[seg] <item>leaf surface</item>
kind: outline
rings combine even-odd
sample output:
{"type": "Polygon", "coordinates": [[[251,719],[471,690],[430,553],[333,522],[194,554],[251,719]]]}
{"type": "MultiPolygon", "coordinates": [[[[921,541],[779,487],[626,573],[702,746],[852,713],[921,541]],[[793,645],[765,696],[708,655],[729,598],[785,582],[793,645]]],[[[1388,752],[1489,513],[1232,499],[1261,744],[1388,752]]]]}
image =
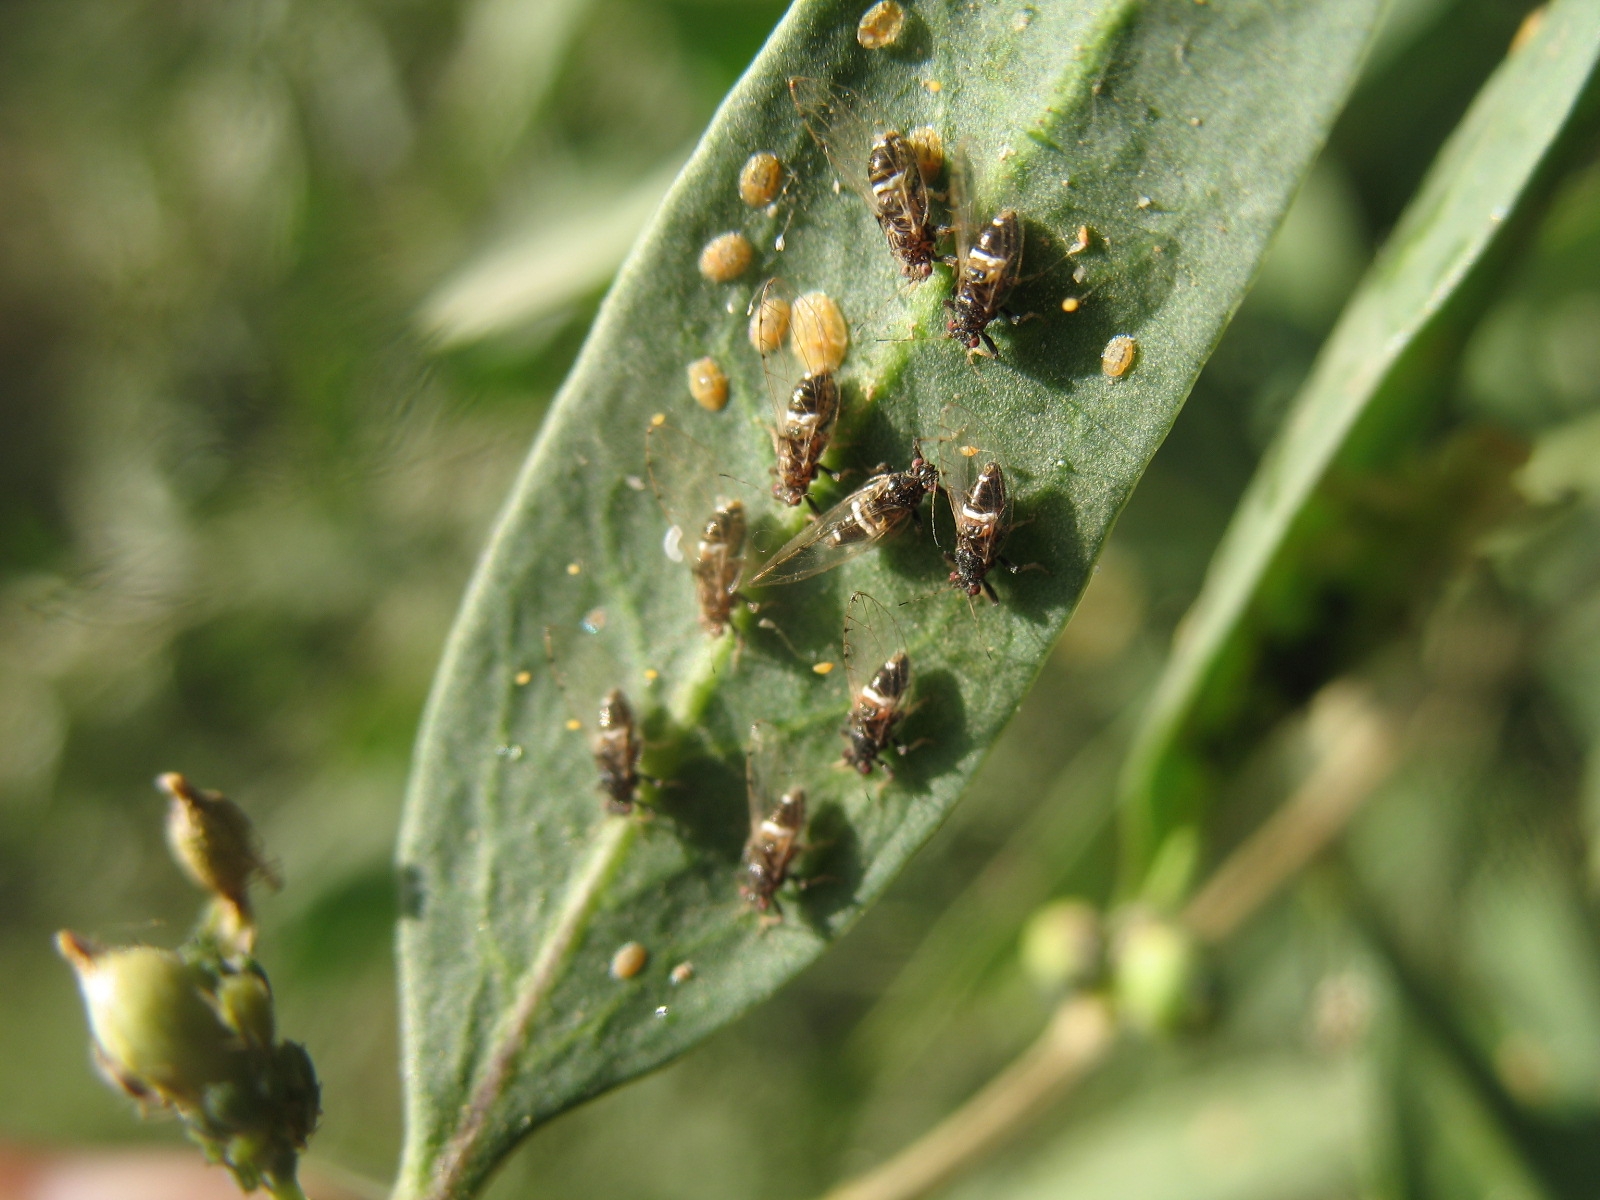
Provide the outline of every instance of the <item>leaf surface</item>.
{"type": "Polygon", "coordinates": [[[1159,773],[1174,741],[1297,516],[1362,417],[1403,370],[1407,361],[1517,215],[1542,194],[1538,183],[1579,106],[1593,107],[1596,63],[1600,60],[1600,9],[1585,0],[1558,0],[1542,12],[1476,99],[1342,316],[1263,459],[1214,555],[1201,591],[1180,625],[1173,651],[1156,685],[1126,763],[1121,790],[1129,820],[1131,857],[1146,857],[1154,848],[1159,773]]]}
{"type": "Polygon", "coordinates": [[[801,0],[728,100],[620,274],[488,545],[447,648],[421,733],[399,853],[405,894],[400,939],[408,1132],[398,1196],[471,1196],[506,1151],[538,1123],[681,1052],[770,993],[844,932],[934,830],[1017,705],[1076,603],[1111,525],[1176,416],[1346,94],[1374,25],[1380,0],[1233,0],[1226,4],[1043,0],[1030,5],[920,4],[901,46],[873,54],[856,45],[857,4],[801,0]],[[763,627],[742,615],[742,650],[700,631],[687,570],[662,554],[666,523],[647,485],[645,429],[658,412],[708,450],[707,472],[747,503],[761,554],[781,545],[803,519],[767,498],[772,456],[762,364],[746,337],[746,303],[770,275],[833,296],[853,326],[834,461],[860,475],[880,461],[905,466],[914,437],[946,457],[949,405],[978,413],[1004,451],[1019,527],[1005,552],[1046,569],[997,579],[1002,604],[970,606],[947,587],[940,547],[913,531],[812,580],[761,592],[763,627]],[[928,124],[967,151],[979,217],[1014,207],[1026,222],[1024,277],[1011,304],[1041,318],[994,330],[1003,359],[972,364],[941,332],[949,274],[906,288],[863,201],[834,180],[789,103],[789,76],[824,78],[902,128],[928,124]],[[839,660],[845,604],[857,588],[878,597],[899,625],[913,665],[916,707],[902,733],[918,745],[887,782],[836,769],[847,701],[839,660]],[[782,896],[785,921],[765,930],[736,890],[747,825],[742,748],[753,721],[769,721],[790,785],[808,790],[811,846],[797,868],[814,886],[782,896]],[[565,727],[599,688],[624,687],[645,723],[645,771],[668,779],[643,818],[605,815],[586,736],[565,727]],[[794,175],[771,213],[746,209],[736,193],[739,167],[757,149],[776,152],[794,175]],[[734,284],[710,284],[695,269],[702,245],[729,229],[747,234],[757,262],[734,284]],[[686,365],[709,353],[727,372],[732,400],[717,414],[697,409],[686,392],[686,365]],[[1115,334],[1138,339],[1136,365],[1115,381],[1101,372],[1101,350],[1115,334]],[[607,975],[614,950],[636,940],[649,950],[645,969],[623,981],[607,975]],[[1081,224],[1094,231],[1087,250],[1065,257],[1081,224]],[[545,628],[556,648],[554,673],[545,661],[545,628]]]}

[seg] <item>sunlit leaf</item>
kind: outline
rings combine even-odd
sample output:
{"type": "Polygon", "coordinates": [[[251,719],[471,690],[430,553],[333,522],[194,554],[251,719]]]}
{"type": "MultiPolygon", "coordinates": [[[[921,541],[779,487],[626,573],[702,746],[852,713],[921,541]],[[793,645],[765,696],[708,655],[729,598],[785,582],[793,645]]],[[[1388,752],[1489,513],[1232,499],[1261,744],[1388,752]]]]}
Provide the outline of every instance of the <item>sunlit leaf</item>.
{"type": "Polygon", "coordinates": [[[1376,0],[1238,0],[1222,5],[1046,0],[1027,6],[921,4],[900,47],[871,54],[856,45],[857,4],[799,3],[723,109],[620,275],[494,534],[446,653],[421,737],[400,852],[406,890],[401,936],[409,1132],[400,1196],[470,1195],[514,1143],[538,1123],[675,1055],[771,992],[849,926],[935,828],[1013,711],[1079,596],[1108,530],[1188,394],[1350,85],[1380,6],[1376,0]],[[978,412],[1005,446],[1020,527],[1005,548],[1011,559],[1046,569],[997,579],[1001,605],[969,604],[949,589],[939,546],[913,532],[804,583],[763,592],[762,626],[744,616],[741,651],[700,631],[686,569],[662,554],[665,521],[645,479],[645,428],[658,412],[710,451],[707,469],[750,508],[763,554],[800,526],[766,498],[771,457],[763,367],[747,339],[745,305],[767,275],[833,296],[853,326],[835,456],[850,488],[878,461],[905,465],[914,439],[947,456],[950,403],[978,412]],[[930,124],[967,152],[980,217],[1013,206],[1026,220],[1025,278],[1011,303],[1039,319],[994,329],[1002,360],[972,364],[941,332],[948,274],[906,289],[862,200],[842,188],[794,114],[785,81],[796,74],[833,81],[902,127],[930,124]],[[915,750],[870,780],[836,769],[846,697],[839,644],[846,600],[858,588],[879,598],[906,633],[918,705],[902,731],[915,750]],[[810,793],[810,847],[797,872],[813,886],[783,896],[783,924],[766,929],[738,895],[736,874],[746,831],[742,745],[754,720],[770,721],[791,781],[810,793]],[[545,661],[546,626],[570,695],[626,688],[651,741],[643,767],[670,785],[646,791],[650,818],[605,816],[585,735],[567,730],[569,705],[545,661]],[[740,167],[754,150],[773,150],[795,174],[770,213],[744,207],[735,188],[740,167]],[[702,245],[729,229],[748,235],[757,261],[732,285],[711,285],[695,269],[702,245]],[[708,353],[726,370],[732,402],[714,414],[689,401],[685,367],[708,353]],[[1116,334],[1138,340],[1133,367],[1116,380],[1101,372],[1102,347],[1116,334]],[[623,981],[607,975],[613,951],[635,940],[650,952],[644,970],[623,981]],[[1087,224],[1088,246],[1065,254],[1087,224]]]}

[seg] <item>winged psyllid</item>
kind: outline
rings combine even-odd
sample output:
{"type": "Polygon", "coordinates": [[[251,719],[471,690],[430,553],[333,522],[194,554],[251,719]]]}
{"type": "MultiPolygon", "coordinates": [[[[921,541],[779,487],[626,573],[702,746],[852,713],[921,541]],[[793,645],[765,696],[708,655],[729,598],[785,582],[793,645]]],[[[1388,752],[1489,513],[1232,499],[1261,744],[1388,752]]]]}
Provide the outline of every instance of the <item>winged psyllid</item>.
{"type": "Polygon", "coordinates": [[[918,282],[929,278],[936,255],[936,229],[931,217],[927,189],[913,145],[896,129],[879,120],[867,120],[862,102],[847,90],[814,78],[796,77],[789,80],[791,96],[809,132],[824,151],[840,180],[862,198],[881,227],[891,252],[904,277],[918,282]]]}
{"type": "Polygon", "coordinates": [[[980,354],[998,358],[997,346],[987,332],[988,325],[1003,315],[1015,323],[1020,319],[1006,312],[1005,304],[1020,277],[1024,245],[1023,227],[1016,211],[1007,207],[979,227],[972,209],[970,173],[965,154],[959,150],[952,157],[950,167],[950,189],[952,220],[957,243],[954,294],[944,302],[951,314],[947,324],[947,334],[967,349],[969,356],[980,354]]]}
{"type": "Polygon", "coordinates": [[[786,505],[794,506],[804,501],[817,508],[808,492],[829,446],[840,411],[840,388],[833,370],[823,361],[809,363],[790,351],[784,335],[789,326],[795,305],[784,282],[773,279],[766,281],[752,306],[750,340],[761,353],[770,403],[770,431],[775,459],[773,495],[786,505]]]}
{"type": "Polygon", "coordinates": [[[778,736],[768,722],[757,722],[751,727],[747,761],[747,795],[751,827],[742,858],[740,895],[761,914],[777,906],[776,893],[788,877],[793,860],[800,849],[807,817],[805,791],[784,776],[778,736]]]}
{"type": "Polygon", "coordinates": [[[941,439],[940,467],[943,492],[949,504],[954,528],[953,552],[947,556],[952,569],[947,581],[971,598],[983,592],[993,604],[999,600],[987,576],[998,565],[1014,574],[1037,565],[1020,566],[1003,557],[1004,544],[1014,525],[1012,478],[1007,478],[1006,455],[998,438],[972,412],[953,403],[944,409],[946,434],[941,439]]]}
{"type": "Polygon", "coordinates": [[[694,587],[700,623],[710,636],[720,636],[727,627],[734,605],[739,601],[748,519],[743,500],[717,487],[730,481],[718,471],[710,449],[659,416],[653,419],[646,436],[646,461],[652,487],[669,524],[665,544],[668,555],[686,562],[694,587]]]}
{"type": "Polygon", "coordinates": [[[920,444],[914,443],[912,461],[904,471],[881,467],[867,482],[822,514],[777,551],[751,582],[757,585],[790,583],[808,578],[842,564],[899,530],[909,520],[916,519],[923,498],[939,488],[938,469],[923,456],[920,444]]]}
{"type": "Polygon", "coordinates": [[[603,796],[606,811],[618,815],[630,814],[639,798],[639,762],[644,744],[634,709],[608,665],[610,659],[585,639],[597,638],[605,623],[604,609],[593,610],[583,618],[579,633],[567,636],[565,631],[546,626],[544,636],[548,665],[569,709],[567,728],[575,733],[591,729],[590,746],[598,777],[597,788],[603,796]]]}
{"type": "Polygon", "coordinates": [[[843,761],[864,776],[870,774],[876,765],[883,765],[882,754],[892,744],[902,756],[908,750],[895,740],[896,729],[910,710],[911,666],[901,629],[886,608],[868,593],[854,592],[847,606],[843,640],[843,656],[852,708],[840,734],[847,740],[843,761]]]}

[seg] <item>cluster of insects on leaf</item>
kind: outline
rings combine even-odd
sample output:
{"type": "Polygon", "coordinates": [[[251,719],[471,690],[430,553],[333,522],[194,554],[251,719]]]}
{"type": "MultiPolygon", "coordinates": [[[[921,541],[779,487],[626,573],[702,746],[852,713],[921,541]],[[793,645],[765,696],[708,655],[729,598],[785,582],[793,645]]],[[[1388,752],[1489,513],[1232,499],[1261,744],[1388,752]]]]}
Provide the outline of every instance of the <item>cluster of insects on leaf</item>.
{"type": "MultiPolygon", "coordinates": [[[[757,492],[723,469],[712,449],[663,414],[653,417],[645,435],[645,472],[667,522],[663,551],[687,570],[703,632],[741,645],[742,612],[760,609],[748,593],[811,579],[879,545],[909,524],[923,526],[923,501],[942,498],[948,510],[947,584],[971,604],[979,595],[998,605],[992,572],[1024,570],[1004,557],[1004,544],[1016,523],[1003,446],[976,414],[953,402],[946,407],[938,437],[913,440],[904,467],[882,463],[826,508],[812,494],[820,476],[830,479],[835,497],[846,474],[828,466],[848,403],[839,375],[850,333],[835,302],[822,292],[795,294],[784,280],[772,277],[760,286],[748,305],[748,341],[760,355],[769,405],[764,423],[772,452],[770,495],[783,510],[803,509],[805,523],[757,566],[754,562],[757,492]]],[[[840,180],[865,203],[907,288],[922,285],[943,265],[952,271],[944,334],[972,359],[1000,357],[989,328],[998,320],[1019,321],[1005,306],[1021,275],[1025,228],[1015,209],[1005,208],[981,225],[972,220],[964,156],[945,157],[939,136],[927,128],[906,133],[863,115],[867,109],[849,92],[818,80],[795,77],[788,86],[797,114],[840,180]],[[941,205],[951,223],[937,221],[941,205]],[[943,173],[945,193],[933,186],[943,173]]],[[[916,747],[899,739],[901,724],[914,709],[911,661],[900,622],[886,605],[858,590],[846,604],[842,654],[848,685],[840,766],[865,777],[881,770],[891,779],[890,760],[916,747]]],[[[746,767],[749,825],[739,876],[738,895],[767,921],[782,915],[778,897],[806,846],[807,792],[783,761],[783,738],[774,723],[760,720],[750,730],[746,767]]],[[[645,739],[625,694],[612,686],[598,700],[591,738],[599,789],[607,812],[626,816],[640,803],[645,739]]],[[[738,179],[741,200],[773,211],[788,189],[788,170],[770,151],[753,154],[738,179]]],[[[741,234],[722,234],[702,254],[701,275],[720,284],[743,270],[751,248],[741,234]]],[[[727,401],[727,377],[707,358],[690,368],[691,389],[702,408],[717,412],[727,401]]],[[[549,655],[559,682],[561,654],[552,642],[549,655]]]]}

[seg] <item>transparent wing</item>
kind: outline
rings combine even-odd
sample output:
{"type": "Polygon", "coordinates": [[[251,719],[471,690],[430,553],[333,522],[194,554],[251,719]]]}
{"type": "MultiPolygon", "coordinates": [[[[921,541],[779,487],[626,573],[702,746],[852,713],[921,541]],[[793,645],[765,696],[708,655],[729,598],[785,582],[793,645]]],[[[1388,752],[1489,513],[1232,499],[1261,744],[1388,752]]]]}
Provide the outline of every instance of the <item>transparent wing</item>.
{"type": "Polygon", "coordinates": [[[964,271],[974,235],[970,165],[964,145],[958,145],[950,155],[948,162],[948,201],[951,225],[956,241],[956,288],[960,286],[961,275],[964,271]]]}
{"type": "Polygon", "coordinates": [[[751,829],[755,830],[774,809],[781,787],[779,780],[779,737],[769,722],[759,721],[751,725],[749,745],[747,749],[747,800],[751,829]]]}
{"type": "Polygon", "coordinates": [[[861,109],[856,97],[847,90],[814,78],[796,77],[789,80],[791,96],[808,131],[823,149],[839,179],[866,202],[870,211],[876,211],[867,175],[867,166],[874,139],[874,127],[860,116],[861,109]]]}
{"type": "Polygon", "coordinates": [[[689,540],[716,509],[719,494],[726,493],[725,478],[718,473],[716,460],[709,448],[670,422],[650,425],[646,435],[646,464],[652,488],[669,524],[678,528],[680,539],[689,540]]]}
{"type": "Polygon", "coordinates": [[[750,313],[750,340],[761,355],[772,424],[777,430],[783,427],[790,398],[804,374],[804,367],[790,349],[788,332],[794,295],[782,279],[774,278],[766,281],[752,302],[750,313]]]}
{"type": "Polygon", "coordinates": [[[935,445],[933,456],[940,475],[940,482],[950,505],[954,507],[960,505],[960,498],[967,494],[976,475],[974,461],[979,455],[971,410],[952,402],[945,405],[941,411],[940,434],[935,445]]]}
{"type": "Polygon", "coordinates": [[[608,648],[609,612],[601,606],[590,610],[571,625],[545,626],[544,633],[547,665],[568,710],[570,726],[587,731],[594,730],[602,700],[613,688],[631,692],[625,672],[608,648]]]}
{"type": "Polygon", "coordinates": [[[1012,465],[1015,456],[1008,443],[972,410],[963,405],[952,402],[945,405],[941,413],[941,433],[937,460],[948,503],[955,509],[968,498],[980,472],[991,462],[1001,465],[1007,483],[1006,502],[1001,514],[1001,526],[1009,526],[1011,517],[1011,494],[1009,486],[1016,478],[1012,465]]]}
{"type": "Polygon", "coordinates": [[[887,608],[868,593],[858,591],[852,594],[847,606],[844,627],[842,654],[852,703],[862,687],[870,683],[877,670],[898,652],[905,649],[904,640],[900,627],[887,608]]]}
{"type": "Polygon", "coordinates": [[[797,582],[827,571],[849,560],[875,545],[882,537],[899,529],[910,515],[910,510],[901,510],[889,515],[887,526],[879,537],[866,537],[835,540],[833,534],[856,524],[856,503],[873,487],[871,483],[846,497],[824,513],[783,546],[752,580],[754,585],[770,585],[797,582]]]}

